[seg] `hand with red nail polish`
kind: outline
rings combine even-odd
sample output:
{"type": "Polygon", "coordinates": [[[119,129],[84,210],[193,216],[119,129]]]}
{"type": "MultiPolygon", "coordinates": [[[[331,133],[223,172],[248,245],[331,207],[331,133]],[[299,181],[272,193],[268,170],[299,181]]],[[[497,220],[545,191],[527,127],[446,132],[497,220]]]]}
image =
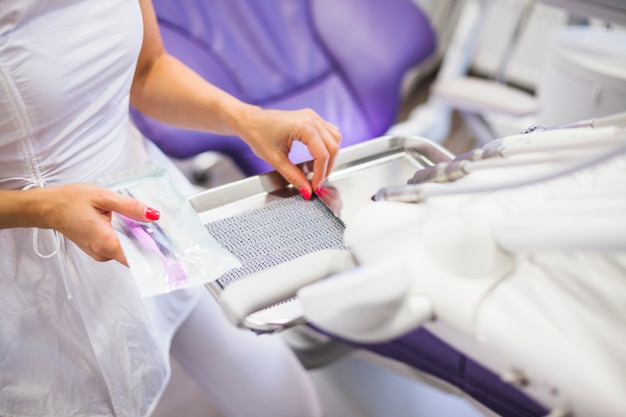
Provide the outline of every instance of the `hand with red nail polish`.
{"type": "Polygon", "coordinates": [[[101,261],[116,260],[125,265],[127,261],[121,247],[116,233],[111,224],[112,213],[117,212],[138,221],[147,222],[160,219],[160,212],[130,197],[124,196],[110,190],[90,184],[76,183],[54,187],[34,188],[25,191],[19,190],[0,190],[0,228],[23,227],[34,227],[57,230],[96,260],[101,261]]]}
{"type": "Polygon", "coordinates": [[[324,120],[321,116],[311,109],[305,109],[286,111],[260,108],[255,106],[241,106],[232,128],[233,132],[243,139],[257,155],[269,163],[296,189],[300,191],[304,198],[308,200],[313,192],[327,179],[333,167],[335,158],[340,148],[341,134],[337,126],[324,120]],[[288,158],[294,141],[299,141],[306,146],[313,160],[313,174],[310,179],[288,158]]]}

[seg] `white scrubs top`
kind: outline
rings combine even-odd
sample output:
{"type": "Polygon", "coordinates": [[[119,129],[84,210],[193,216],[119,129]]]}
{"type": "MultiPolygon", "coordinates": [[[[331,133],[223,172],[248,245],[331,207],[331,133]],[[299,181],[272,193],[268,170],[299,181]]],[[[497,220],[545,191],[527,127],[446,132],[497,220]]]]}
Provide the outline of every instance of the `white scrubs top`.
{"type": "MultiPolygon", "coordinates": [[[[93,260],[70,241],[54,231],[23,228],[0,230],[0,416],[144,416],[152,412],[169,378],[169,346],[173,333],[194,306],[200,290],[183,290],[145,300],[141,299],[128,269],[116,262],[99,263],[93,260]]],[[[1,0],[0,5],[0,189],[27,189],[80,181],[88,182],[108,174],[150,163],[144,140],[132,129],[128,119],[129,91],[142,38],[141,12],[137,0],[1,0]]]]}

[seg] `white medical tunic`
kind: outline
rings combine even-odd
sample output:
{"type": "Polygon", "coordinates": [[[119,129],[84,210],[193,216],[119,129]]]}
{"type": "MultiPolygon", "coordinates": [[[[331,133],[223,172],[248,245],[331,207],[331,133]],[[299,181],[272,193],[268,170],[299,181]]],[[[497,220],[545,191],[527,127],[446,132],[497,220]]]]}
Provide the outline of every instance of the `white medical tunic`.
{"type": "MultiPolygon", "coordinates": [[[[97,263],[56,231],[23,228],[0,230],[0,416],[144,416],[152,412],[169,378],[169,346],[173,333],[195,304],[199,291],[179,291],[146,300],[141,299],[128,269],[116,262],[97,263]]],[[[142,38],[141,12],[137,0],[0,0],[0,189],[27,189],[80,181],[88,182],[111,173],[150,163],[144,141],[130,126],[128,113],[129,91],[142,38]]]]}

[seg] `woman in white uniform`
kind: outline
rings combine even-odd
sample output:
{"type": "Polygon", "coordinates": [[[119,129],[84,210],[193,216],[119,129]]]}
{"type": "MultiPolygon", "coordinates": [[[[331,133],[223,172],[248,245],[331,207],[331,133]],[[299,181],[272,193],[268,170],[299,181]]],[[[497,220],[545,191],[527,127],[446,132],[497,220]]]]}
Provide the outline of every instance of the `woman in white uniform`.
{"type": "Polygon", "coordinates": [[[129,103],[151,116],[179,126],[241,136],[261,157],[269,162],[307,197],[321,185],[330,170],[341,139],[338,130],[311,111],[280,112],[247,105],[206,83],[163,50],[150,0],[1,0],[0,9],[0,269],[0,416],[148,416],[153,412],[169,379],[169,351],[187,369],[225,415],[248,417],[295,417],[318,416],[322,413],[311,381],[288,348],[277,337],[261,337],[231,327],[205,289],[183,290],[141,300],[110,222],[111,211],[118,211],[138,220],[155,220],[159,212],[135,200],[86,184],[112,173],[152,163],[168,162],[130,126],[128,111],[129,103]],[[305,142],[315,160],[315,172],[311,182],[286,158],[293,140],[305,142]]]}

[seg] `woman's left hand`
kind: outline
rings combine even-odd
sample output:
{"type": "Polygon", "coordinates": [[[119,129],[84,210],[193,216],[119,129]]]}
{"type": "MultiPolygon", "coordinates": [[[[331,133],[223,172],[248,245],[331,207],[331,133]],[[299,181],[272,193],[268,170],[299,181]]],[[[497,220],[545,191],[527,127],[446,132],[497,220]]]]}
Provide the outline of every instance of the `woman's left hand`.
{"type": "Polygon", "coordinates": [[[315,111],[308,109],[290,111],[263,109],[253,106],[242,122],[242,128],[238,133],[249,146],[255,154],[269,163],[290,183],[299,190],[306,199],[310,198],[312,192],[317,192],[332,170],[335,157],[340,147],[341,135],[337,127],[321,118],[315,111]],[[304,173],[291,162],[288,157],[293,141],[300,141],[307,147],[313,159],[314,172],[310,183],[304,173]]]}

